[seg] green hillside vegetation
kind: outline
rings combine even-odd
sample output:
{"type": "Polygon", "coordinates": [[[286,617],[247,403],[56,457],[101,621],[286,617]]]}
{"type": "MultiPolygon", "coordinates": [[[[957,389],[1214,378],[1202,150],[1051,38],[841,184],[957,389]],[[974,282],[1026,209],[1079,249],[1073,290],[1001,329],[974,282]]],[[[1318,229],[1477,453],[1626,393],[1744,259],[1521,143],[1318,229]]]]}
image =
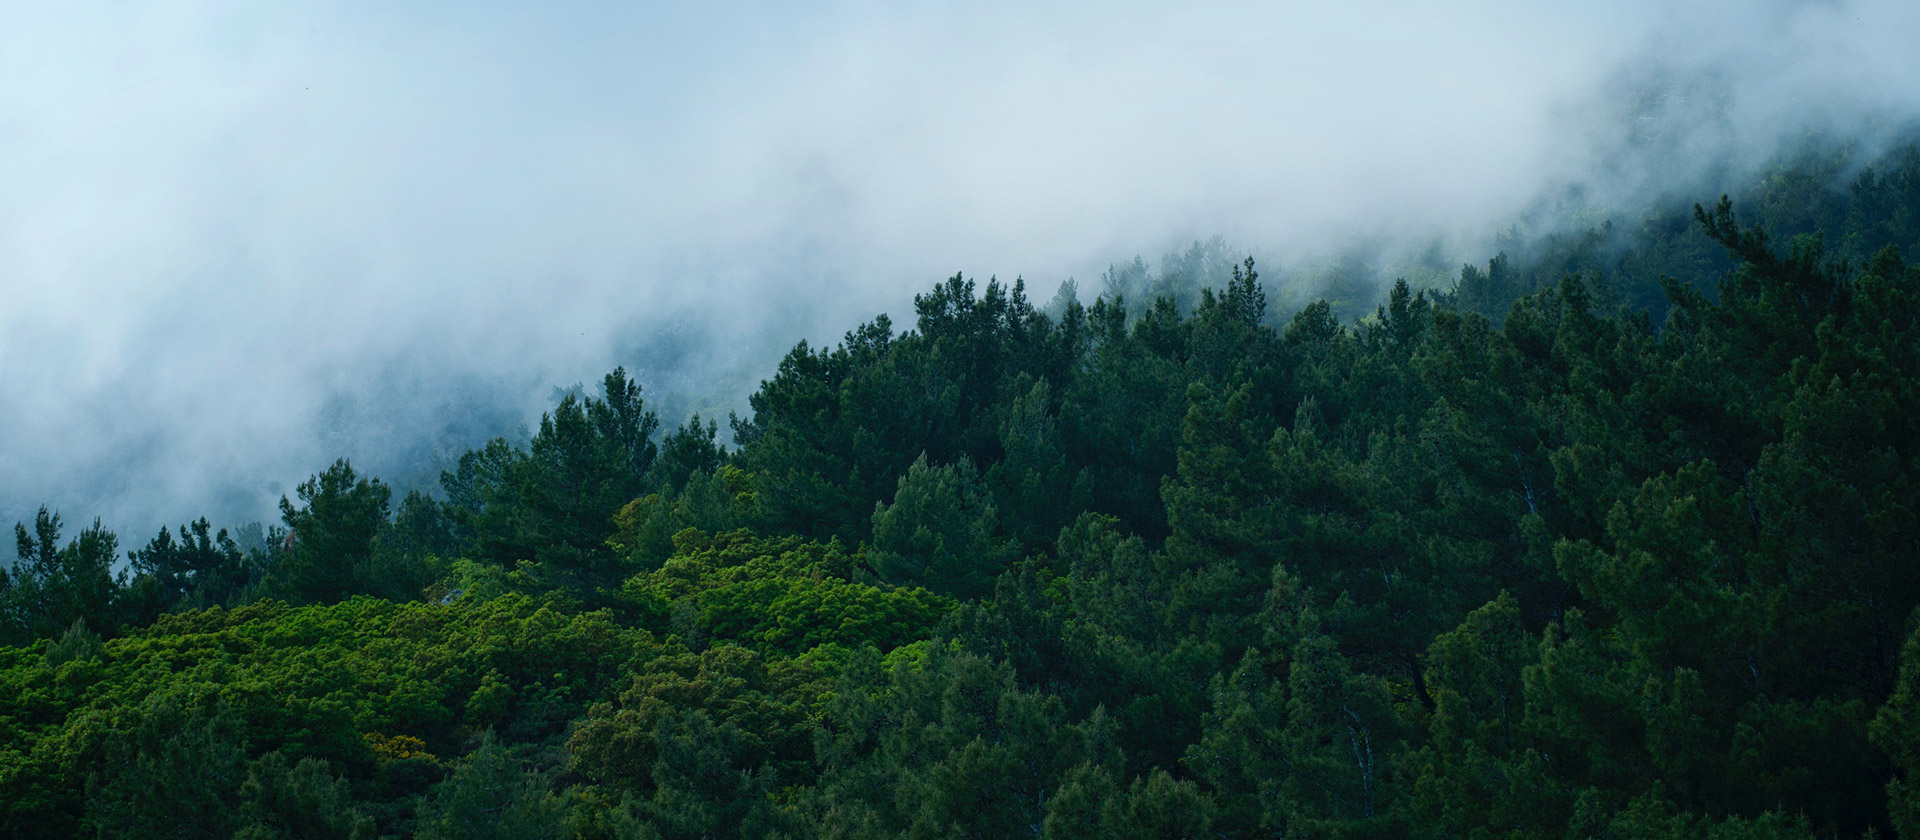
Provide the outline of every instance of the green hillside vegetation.
{"type": "Polygon", "coordinates": [[[832,347],[795,346],[729,427],[697,417],[665,430],[623,369],[559,401],[524,448],[501,440],[462,456],[436,496],[405,494],[338,461],[284,499],[280,525],[242,535],[198,520],[130,548],[96,521],[76,533],[52,511],[16,527],[18,562],[0,577],[0,837],[1007,838],[1807,838],[1920,837],[1920,151],[1909,148],[1860,168],[1847,152],[1788,161],[1731,202],[1528,239],[1438,290],[1398,283],[1361,319],[1323,299],[1282,314],[1249,258],[1198,288],[1179,279],[1218,270],[1201,245],[1159,280],[1116,270],[1107,296],[1035,306],[1023,286],[952,277],[916,298],[913,330],[876,317],[832,347]]]}

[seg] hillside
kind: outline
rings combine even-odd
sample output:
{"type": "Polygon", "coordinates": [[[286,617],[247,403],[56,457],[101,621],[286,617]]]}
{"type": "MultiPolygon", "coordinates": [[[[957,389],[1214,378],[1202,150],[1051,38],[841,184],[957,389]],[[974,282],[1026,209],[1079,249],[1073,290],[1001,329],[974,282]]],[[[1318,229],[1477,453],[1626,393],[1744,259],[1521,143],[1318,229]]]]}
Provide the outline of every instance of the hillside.
{"type": "Polygon", "coordinates": [[[1911,148],[1861,165],[1842,154],[1789,161],[1731,200],[1528,238],[1436,290],[1395,284],[1377,307],[1278,309],[1250,258],[1187,302],[1062,299],[1051,316],[1016,284],[951,277],[917,297],[911,330],[876,317],[832,347],[796,346],[728,426],[698,417],[665,430],[624,369],[554,405],[524,448],[500,440],[464,455],[436,493],[404,496],[339,460],[283,500],[281,524],[243,534],[201,520],[127,545],[97,521],[77,532],[52,511],[17,527],[18,561],[0,583],[0,835],[15,837],[1330,837],[1920,837],[1920,559],[1920,153],[1911,148]]]}

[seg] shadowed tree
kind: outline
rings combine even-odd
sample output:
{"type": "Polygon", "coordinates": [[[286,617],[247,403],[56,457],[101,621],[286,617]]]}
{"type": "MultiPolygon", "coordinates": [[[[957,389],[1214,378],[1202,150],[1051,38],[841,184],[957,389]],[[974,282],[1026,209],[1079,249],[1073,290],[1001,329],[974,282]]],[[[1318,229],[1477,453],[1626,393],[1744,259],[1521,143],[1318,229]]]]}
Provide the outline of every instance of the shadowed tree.
{"type": "Polygon", "coordinates": [[[329,604],[366,590],[371,582],[374,540],[387,521],[391,490],[382,481],[357,475],[345,459],[340,459],[325,471],[304,481],[296,490],[300,506],[283,497],[279,505],[289,533],[290,550],[279,563],[280,587],[294,600],[329,604]]]}
{"type": "Polygon", "coordinates": [[[127,602],[124,573],[116,575],[112,569],[119,558],[117,536],[103,528],[98,519],[64,547],[59,546],[61,518],[43,507],[37,512],[31,533],[23,523],[15,524],[16,552],[19,559],[11,573],[0,580],[0,638],[22,644],[33,639],[55,637],[79,620],[110,636],[126,621],[127,602]]]}
{"type": "Polygon", "coordinates": [[[170,838],[225,838],[241,827],[240,790],[246,778],[245,740],[240,719],[223,703],[207,708],[202,700],[156,693],[138,708],[130,727],[106,740],[103,768],[89,783],[86,820],[101,836],[139,840],[170,838]]]}
{"type": "Polygon", "coordinates": [[[873,515],[874,544],[868,559],[884,579],[897,584],[922,586],[937,593],[963,598],[979,597],[990,592],[992,581],[1010,559],[1011,547],[995,540],[996,514],[989,496],[970,459],[939,467],[930,466],[923,454],[900,479],[893,504],[877,503],[873,515]]]}
{"type": "Polygon", "coordinates": [[[456,765],[449,779],[434,787],[420,807],[418,837],[422,840],[537,840],[567,836],[565,802],[552,792],[550,780],[538,772],[523,769],[490,732],[483,736],[481,745],[456,765]]]}

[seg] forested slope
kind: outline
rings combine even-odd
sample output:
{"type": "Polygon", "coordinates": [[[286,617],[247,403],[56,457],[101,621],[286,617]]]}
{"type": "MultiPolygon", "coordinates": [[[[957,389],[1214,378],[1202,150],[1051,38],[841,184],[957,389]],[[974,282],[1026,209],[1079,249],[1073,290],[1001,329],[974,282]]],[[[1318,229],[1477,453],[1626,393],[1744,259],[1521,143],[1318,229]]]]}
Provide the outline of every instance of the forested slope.
{"type": "Polygon", "coordinates": [[[1920,265],[1920,161],[1909,149],[1835,190],[1793,168],[1755,187],[1752,225],[1725,200],[1688,222],[1547,238],[1463,273],[1451,290],[1394,288],[1370,318],[1344,322],[1325,301],[1277,319],[1251,260],[1184,310],[1169,296],[1131,317],[1127,301],[1067,302],[1050,318],[1014,286],[951,278],[918,298],[912,331],[875,318],[831,348],[795,347],[720,445],[719,425],[696,418],[664,433],[623,370],[553,408],[525,449],[501,441],[463,457],[437,497],[405,496],[339,462],[283,502],[283,525],[246,541],[197,521],[124,554],[98,522],[67,542],[57,515],[22,524],[0,606],[0,832],[17,837],[1203,837],[1920,837],[1920,796],[1905,782],[1920,766],[1920,265]]]}

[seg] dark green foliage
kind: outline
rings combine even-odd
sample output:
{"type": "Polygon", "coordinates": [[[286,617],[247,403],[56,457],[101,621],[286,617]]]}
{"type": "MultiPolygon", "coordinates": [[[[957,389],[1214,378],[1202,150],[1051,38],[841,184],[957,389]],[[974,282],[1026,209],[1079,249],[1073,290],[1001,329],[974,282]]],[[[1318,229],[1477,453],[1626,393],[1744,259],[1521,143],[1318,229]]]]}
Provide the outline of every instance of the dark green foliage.
{"type": "Polygon", "coordinates": [[[930,466],[923,454],[901,477],[892,504],[876,503],[873,515],[873,548],[868,558],[880,576],[892,584],[921,586],[939,594],[968,598],[984,595],[1009,558],[1010,548],[995,541],[997,518],[989,496],[970,460],[939,467],[930,466]]]}
{"type": "Polygon", "coordinates": [[[1005,837],[1037,832],[1046,820],[1048,802],[1076,769],[1091,764],[1112,768],[1119,758],[1111,746],[1110,724],[1099,713],[1082,720],[1070,719],[1054,697],[1017,688],[1009,671],[975,655],[949,654],[935,645],[913,657],[894,655],[890,668],[870,659],[849,668],[822,720],[818,760],[829,775],[820,788],[823,832],[855,836],[938,836],[1005,837]]]}
{"type": "Polygon", "coordinates": [[[1158,768],[1146,779],[1136,778],[1128,789],[1121,789],[1104,768],[1085,764],[1071,772],[1053,797],[1040,836],[1059,840],[1120,838],[1197,840],[1215,835],[1212,830],[1213,804],[1193,781],[1179,781],[1158,768]]]}
{"type": "Polygon", "coordinates": [[[84,619],[77,619],[59,639],[48,645],[45,654],[45,660],[48,667],[56,669],[68,662],[98,658],[103,650],[101,637],[87,629],[84,619]]]}
{"type": "Polygon", "coordinates": [[[504,840],[541,840],[566,837],[566,803],[553,793],[548,778],[536,771],[523,769],[491,734],[483,738],[479,747],[456,764],[447,780],[434,787],[421,805],[416,836],[425,840],[481,840],[489,837],[504,840]]]}
{"type": "Polygon", "coordinates": [[[104,753],[100,772],[89,781],[85,822],[104,837],[149,838],[193,838],[226,837],[242,826],[238,800],[247,775],[245,745],[240,720],[226,704],[213,705],[170,694],[154,694],[133,711],[132,721],[109,724],[98,746],[104,753]]]}
{"type": "MultiPolygon", "coordinates": [[[[606,543],[614,534],[613,515],[645,489],[659,450],[652,438],[659,425],[657,417],[644,406],[639,387],[618,368],[603,379],[601,399],[567,392],[552,412],[543,415],[538,432],[524,452],[499,439],[462,457],[456,469],[442,474],[448,525],[464,556],[512,569],[522,562],[537,563],[541,584],[589,597],[598,588],[618,583],[618,558],[606,543]]],[[[692,424],[671,440],[676,466],[699,460],[686,436],[699,434],[692,424]]]]}
{"type": "Polygon", "coordinates": [[[804,778],[811,741],[807,725],[821,678],[813,664],[788,660],[769,660],[756,652],[735,646],[716,646],[698,654],[683,649],[666,653],[639,670],[614,702],[596,704],[578,724],[569,741],[573,771],[590,780],[621,791],[655,798],[698,795],[698,791],[673,790],[690,784],[689,773],[727,784],[747,784],[736,776],[754,773],[767,782],[804,778]],[[699,744],[702,737],[722,739],[720,743],[699,744]],[[719,752],[699,754],[707,746],[719,752]]]}
{"type": "Polygon", "coordinates": [[[664,840],[727,840],[775,835],[782,826],[778,809],[769,799],[772,771],[752,771],[752,734],[733,721],[716,725],[704,710],[691,710],[663,719],[653,731],[659,753],[651,768],[652,794],[639,811],[650,817],[653,828],[664,840]]]}
{"type": "Polygon", "coordinates": [[[1920,721],[1920,628],[1906,639],[1901,655],[1901,664],[1895,692],[1873,721],[1871,732],[1874,743],[1889,755],[1898,774],[1888,782],[1886,791],[1890,819],[1900,838],[1920,838],[1920,791],[1915,790],[1920,781],[1920,721]]]}
{"type": "Polygon", "coordinates": [[[23,523],[15,525],[17,563],[0,580],[0,640],[16,644],[57,635],[80,622],[110,634],[128,620],[137,619],[134,596],[127,591],[125,576],[114,572],[118,549],[117,537],[97,521],[65,546],[60,546],[61,518],[42,507],[38,512],[31,532],[23,523]]]}
{"type": "Polygon", "coordinates": [[[462,454],[455,470],[442,473],[441,484],[446,496],[447,517],[454,536],[462,545],[467,555],[497,561],[513,559],[518,550],[515,543],[518,512],[517,475],[526,456],[503,439],[494,439],[481,448],[462,454]]]}
{"type": "Polygon", "coordinates": [[[307,757],[291,764],[280,752],[270,752],[253,762],[241,790],[242,814],[247,825],[233,836],[238,840],[357,840],[376,836],[374,821],[356,810],[350,786],[344,779],[333,776],[326,761],[307,757]]]}
{"type": "Polygon", "coordinates": [[[753,477],[732,465],[723,465],[715,472],[696,471],[688,475],[680,488],[668,487],[629,502],[612,516],[615,532],[607,539],[607,545],[617,557],[637,568],[655,568],[675,551],[674,537],[688,528],[711,533],[738,530],[753,520],[756,494],[752,487],[753,477]]]}
{"type": "Polygon", "coordinates": [[[684,425],[668,433],[661,442],[658,458],[652,465],[653,477],[658,486],[669,488],[682,488],[694,473],[714,474],[725,462],[725,451],[714,441],[719,427],[715,421],[708,421],[703,427],[699,414],[691,415],[684,425]]]}
{"type": "Polygon", "coordinates": [[[409,600],[417,598],[445,572],[445,558],[458,547],[451,526],[440,505],[420,491],[411,491],[402,500],[392,520],[375,536],[366,592],[395,600],[409,600]]]}
{"type": "Polygon", "coordinates": [[[145,547],[130,554],[132,571],[139,578],[148,578],[156,611],[231,603],[249,584],[257,583],[245,556],[226,528],[212,533],[212,526],[204,517],[187,525],[180,526],[178,540],[166,527],[145,547]]]}
{"type": "Polygon", "coordinates": [[[519,471],[519,504],[525,509],[516,540],[529,549],[530,558],[571,569],[590,568],[603,552],[611,514],[637,493],[657,451],[650,438],[658,421],[641,407],[637,386],[628,381],[620,370],[605,379],[605,400],[579,399],[570,394],[543,419],[519,471]]]}
{"type": "Polygon", "coordinates": [[[391,490],[378,480],[358,476],[344,459],[298,486],[299,507],[283,497],[280,506],[289,535],[286,539],[289,550],[276,569],[278,587],[296,602],[331,603],[364,590],[373,579],[374,540],[387,523],[391,490]]]}
{"type": "Polygon", "coordinates": [[[1505,236],[1501,255],[1439,292],[1399,281],[1372,299],[1373,249],[1289,281],[1324,285],[1325,299],[1276,314],[1251,260],[1235,263],[1219,241],[1108,271],[1106,295],[1084,307],[1069,284],[1042,313],[1013,285],[951,277],[917,299],[914,331],[877,318],[829,350],[798,346],[733,421],[734,451],[699,417],[663,434],[619,369],[595,398],[566,392],[524,450],[496,440],[443,475],[444,502],[411,493],[390,512],[388,489],[340,462],[302,485],[281,529],[230,537],[202,520],[159,535],[118,570],[114,536],[97,525],[64,545],[53,513],[16,527],[18,562],[0,578],[0,825],[7,836],[1026,837],[1782,838],[1920,836],[1920,508],[1920,268],[1913,267],[1916,153],[1861,164],[1836,151],[1773,170],[1741,200],[1543,237],[1505,236]]]}
{"type": "Polygon", "coordinates": [[[1061,427],[1049,384],[1041,379],[1023,395],[1015,396],[1006,408],[1000,438],[1004,459],[987,470],[984,478],[999,506],[1000,530],[1016,538],[1021,547],[1031,550],[1046,545],[1066,522],[1067,513],[1084,508],[1093,493],[1086,470],[1070,470],[1064,450],[1061,427]]]}

